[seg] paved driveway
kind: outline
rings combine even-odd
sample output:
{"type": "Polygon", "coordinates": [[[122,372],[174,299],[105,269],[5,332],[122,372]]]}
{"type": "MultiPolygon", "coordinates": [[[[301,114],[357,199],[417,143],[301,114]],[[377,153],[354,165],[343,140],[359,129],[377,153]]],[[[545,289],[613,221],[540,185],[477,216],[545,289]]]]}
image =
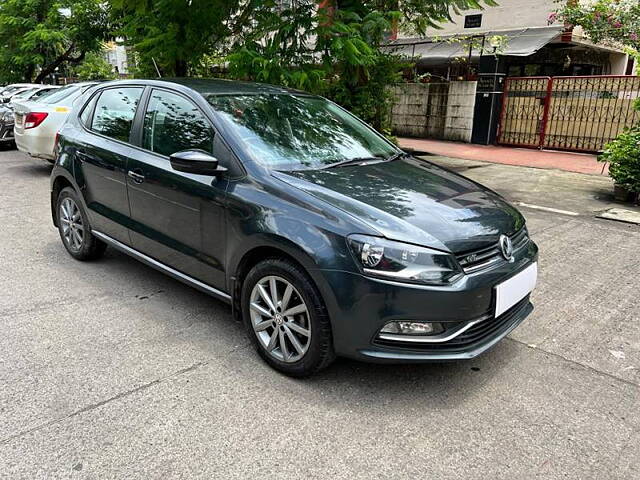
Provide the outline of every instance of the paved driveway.
{"type": "Polygon", "coordinates": [[[102,261],[81,264],[67,256],[49,219],[48,165],[9,150],[0,154],[0,478],[350,478],[506,478],[640,478],[640,227],[596,219],[593,212],[607,207],[608,179],[575,174],[434,158],[504,193],[512,200],[577,213],[573,215],[522,207],[541,250],[539,287],[532,298],[537,308],[528,321],[486,355],[467,363],[419,366],[377,366],[342,360],[311,380],[293,380],[275,373],[257,358],[226,306],[110,249],[102,261]]]}

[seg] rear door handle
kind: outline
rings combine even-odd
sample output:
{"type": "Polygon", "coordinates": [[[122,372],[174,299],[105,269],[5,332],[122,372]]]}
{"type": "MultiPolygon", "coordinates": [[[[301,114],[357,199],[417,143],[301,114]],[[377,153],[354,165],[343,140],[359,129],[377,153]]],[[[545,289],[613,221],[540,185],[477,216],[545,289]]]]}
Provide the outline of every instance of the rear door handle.
{"type": "Polygon", "coordinates": [[[140,172],[143,172],[139,169],[134,169],[136,170],[132,170],[128,171],[128,176],[133,179],[134,182],[139,184],[144,182],[145,178],[145,176],[140,172]]]}

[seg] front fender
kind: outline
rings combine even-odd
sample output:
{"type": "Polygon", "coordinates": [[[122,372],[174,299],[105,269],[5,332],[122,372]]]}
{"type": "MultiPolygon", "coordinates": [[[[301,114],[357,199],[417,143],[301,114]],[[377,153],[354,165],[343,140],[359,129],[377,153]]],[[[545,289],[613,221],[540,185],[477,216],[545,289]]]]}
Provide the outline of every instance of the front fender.
{"type": "MultiPolygon", "coordinates": [[[[270,220],[270,232],[258,231],[248,235],[234,235],[228,240],[229,250],[229,259],[227,267],[228,277],[228,291],[237,294],[236,286],[237,276],[243,260],[249,255],[254,262],[262,259],[253,257],[255,253],[264,254],[266,258],[272,255],[274,251],[280,252],[293,259],[304,268],[320,292],[329,311],[333,311],[336,306],[336,296],[325,275],[326,271],[345,270],[353,271],[357,269],[349,252],[345,238],[339,234],[316,227],[312,224],[281,215],[273,215],[270,220]]],[[[249,225],[245,225],[240,231],[245,232],[249,225]]],[[[238,229],[229,229],[237,233],[238,229]]]]}

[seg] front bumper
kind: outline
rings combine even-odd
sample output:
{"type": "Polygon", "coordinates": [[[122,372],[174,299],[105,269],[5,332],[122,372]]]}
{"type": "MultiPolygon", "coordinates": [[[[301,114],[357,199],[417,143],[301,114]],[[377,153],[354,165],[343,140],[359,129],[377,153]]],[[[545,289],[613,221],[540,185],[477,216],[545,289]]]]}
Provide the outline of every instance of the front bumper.
{"type": "Polygon", "coordinates": [[[373,362],[426,362],[464,360],[474,358],[492,347],[519,325],[533,311],[533,306],[527,297],[509,311],[497,318],[490,318],[481,322],[465,333],[448,342],[440,344],[416,344],[410,345],[391,342],[377,341],[373,343],[378,347],[358,352],[373,362]]]}
{"type": "Polygon", "coordinates": [[[497,319],[491,314],[495,309],[495,286],[526,268],[537,260],[537,247],[532,240],[519,251],[514,263],[507,263],[491,270],[467,275],[453,285],[445,287],[418,286],[381,281],[350,272],[338,271],[321,271],[331,291],[323,293],[332,322],[335,351],[339,355],[371,362],[384,362],[393,363],[446,361],[472,358],[489,349],[516,327],[534,310],[527,296],[497,319]],[[472,326],[450,340],[440,343],[419,343],[383,340],[377,336],[380,330],[387,322],[394,321],[414,321],[439,322],[454,331],[472,322],[472,326]]]}
{"type": "Polygon", "coordinates": [[[12,123],[10,124],[0,124],[0,142],[9,142],[14,140],[14,132],[13,134],[14,124],[12,123]]]}

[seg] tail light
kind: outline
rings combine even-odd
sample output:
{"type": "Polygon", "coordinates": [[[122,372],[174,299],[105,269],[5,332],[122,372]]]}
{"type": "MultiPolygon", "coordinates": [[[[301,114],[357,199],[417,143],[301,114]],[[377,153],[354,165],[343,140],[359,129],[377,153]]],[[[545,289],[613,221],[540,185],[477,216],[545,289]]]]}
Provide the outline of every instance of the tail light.
{"type": "Polygon", "coordinates": [[[47,117],[49,113],[41,112],[31,112],[26,115],[24,122],[24,129],[29,129],[34,128],[41,124],[47,117]]]}

